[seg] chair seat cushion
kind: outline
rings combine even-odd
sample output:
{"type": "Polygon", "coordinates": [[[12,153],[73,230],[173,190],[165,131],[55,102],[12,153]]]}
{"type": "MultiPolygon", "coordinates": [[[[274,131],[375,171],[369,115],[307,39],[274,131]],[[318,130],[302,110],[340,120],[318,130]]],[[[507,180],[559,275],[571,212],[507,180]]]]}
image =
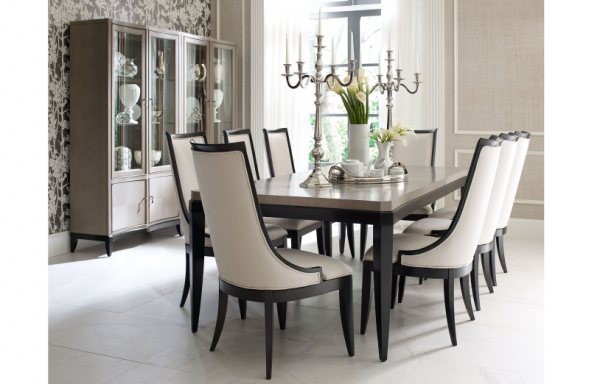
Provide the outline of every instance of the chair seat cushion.
{"type": "Polygon", "coordinates": [[[294,219],[282,218],[264,217],[265,224],[272,224],[280,227],[288,231],[298,231],[311,225],[318,223],[318,221],[308,220],[294,219]]]}
{"type": "Polygon", "coordinates": [[[430,218],[448,219],[451,220],[453,219],[456,213],[457,209],[457,207],[446,207],[438,210],[431,214],[430,218]]]}
{"type": "MultiPolygon", "coordinates": [[[[440,239],[435,237],[411,234],[400,233],[393,235],[393,249],[392,262],[395,263],[398,261],[398,251],[403,250],[407,251],[410,250],[415,250],[423,248],[433,243],[440,239]]],[[[373,261],[373,246],[367,250],[363,260],[373,261]]]]}
{"type": "Polygon", "coordinates": [[[404,229],[403,233],[407,234],[424,235],[430,235],[432,230],[447,230],[450,226],[453,220],[434,218],[430,217],[416,221],[405,229],[404,229]]]}
{"type": "MultiPolygon", "coordinates": [[[[269,236],[270,240],[275,240],[288,235],[286,230],[278,226],[271,224],[265,224],[266,229],[269,236]]],[[[205,247],[212,247],[211,239],[208,236],[205,241],[205,247]]],[[[209,227],[205,227],[205,234],[210,235],[209,227]]],[[[187,236],[185,239],[186,244],[190,244],[187,236]]]]}
{"type": "Polygon", "coordinates": [[[423,207],[412,213],[414,215],[430,215],[433,213],[433,209],[431,205],[425,205],[427,206],[423,207]]]}
{"type": "Polygon", "coordinates": [[[353,274],[352,273],[352,268],[346,264],[334,258],[317,254],[294,249],[284,248],[280,248],[276,250],[284,259],[300,267],[306,268],[317,267],[321,267],[323,272],[323,280],[329,280],[353,274]]]}

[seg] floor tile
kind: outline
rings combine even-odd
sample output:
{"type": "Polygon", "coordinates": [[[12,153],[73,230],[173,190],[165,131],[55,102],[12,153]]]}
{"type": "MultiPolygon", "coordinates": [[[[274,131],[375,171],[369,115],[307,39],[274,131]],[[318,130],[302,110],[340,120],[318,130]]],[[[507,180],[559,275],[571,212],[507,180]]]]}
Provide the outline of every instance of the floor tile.
{"type": "Polygon", "coordinates": [[[174,384],[235,384],[250,383],[252,382],[235,381],[223,379],[218,377],[202,375],[195,373],[160,367],[144,364],[138,364],[137,366],[118,376],[113,379],[106,382],[106,384],[161,384],[165,383],[174,384]]]}
{"type": "Polygon", "coordinates": [[[96,323],[115,315],[115,312],[102,311],[54,303],[50,303],[48,308],[49,314],[49,333],[48,337],[50,342],[76,332],[96,323]]]}

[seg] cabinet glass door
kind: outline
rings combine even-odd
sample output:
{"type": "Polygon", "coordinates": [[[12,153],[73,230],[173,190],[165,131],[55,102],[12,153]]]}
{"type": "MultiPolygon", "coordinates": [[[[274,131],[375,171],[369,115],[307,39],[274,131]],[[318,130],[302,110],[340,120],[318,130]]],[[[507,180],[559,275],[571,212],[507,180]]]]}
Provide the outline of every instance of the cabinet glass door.
{"type": "Polygon", "coordinates": [[[187,40],[185,46],[185,94],[184,107],[185,133],[206,132],[207,120],[207,112],[208,73],[207,69],[208,65],[208,51],[206,45],[202,45],[198,42],[194,42],[187,40]]]}
{"type": "Polygon", "coordinates": [[[177,40],[173,37],[156,37],[151,33],[150,40],[150,50],[149,81],[150,87],[149,102],[149,118],[150,150],[148,155],[151,171],[162,171],[170,169],[170,159],[167,153],[165,133],[168,132],[172,134],[176,134],[176,124],[177,108],[176,104],[177,84],[176,71],[177,67],[176,52],[177,40]]]}
{"type": "Polygon", "coordinates": [[[233,92],[235,85],[235,75],[234,48],[232,47],[220,44],[215,44],[213,50],[213,90],[211,110],[211,114],[213,114],[213,133],[212,137],[215,143],[223,143],[223,131],[235,129],[235,100],[233,96],[233,92]]]}
{"type": "Polygon", "coordinates": [[[144,46],[145,40],[143,31],[128,28],[116,27],[113,33],[113,125],[114,129],[113,152],[113,171],[120,176],[143,173],[145,168],[143,160],[145,135],[144,133],[145,119],[142,106],[144,91],[144,46]]]}

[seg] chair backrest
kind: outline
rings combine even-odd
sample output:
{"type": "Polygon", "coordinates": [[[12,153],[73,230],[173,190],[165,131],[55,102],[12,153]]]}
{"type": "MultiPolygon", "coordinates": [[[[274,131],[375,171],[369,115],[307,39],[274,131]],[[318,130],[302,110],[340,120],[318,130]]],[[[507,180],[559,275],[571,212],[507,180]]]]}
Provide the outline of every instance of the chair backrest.
{"type": "Polygon", "coordinates": [[[493,241],[497,227],[498,221],[502,208],[515,157],[518,145],[518,137],[511,135],[501,134],[500,137],[494,135],[489,138],[503,141],[497,170],[484,223],[482,229],[479,245],[488,244],[493,241]]]}
{"type": "Polygon", "coordinates": [[[505,196],[503,206],[498,220],[497,227],[498,229],[507,227],[516,196],[517,191],[528,149],[530,140],[530,134],[526,132],[515,132],[514,134],[519,137],[517,150],[505,196]]]}
{"type": "Polygon", "coordinates": [[[257,197],[245,145],[239,143],[212,145],[191,144],[194,165],[206,219],[211,230],[211,239],[220,278],[230,284],[249,289],[272,290],[288,289],[317,284],[321,281],[322,272],[321,268],[302,268],[283,259],[272,245],[267,234],[257,197]]]}
{"type": "Polygon", "coordinates": [[[271,177],[286,175],[295,173],[295,169],[289,137],[287,128],[280,128],[271,130],[263,129],[270,173],[271,177]]]}
{"type": "Polygon", "coordinates": [[[426,130],[414,130],[418,138],[407,137],[408,145],[405,146],[398,142],[394,143],[392,157],[394,162],[401,162],[408,166],[412,165],[419,166],[434,166],[437,140],[437,127],[436,129],[426,130]]]}
{"type": "Polygon", "coordinates": [[[477,247],[488,206],[500,156],[502,142],[488,139],[479,139],[468,174],[462,197],[459,203],[455,217],[447,231],[440,239],[425,248],[415,251],[400,251],[402,259],[402,264],[432,268],[457,268],[467,265],[472,262],[475,251],[477,247]]]}
{"type": "Polygon", "coordinates": [[[168,150],[173,172],[173,178],[175,185],[179,208],[180,224],[182,227],[186,242],[189,241],[188,236],[189,217],[188,208],[188,203],[191,198],[191,191],[198,188],[190,145],[191,140],[203,144],[207,142],[205,132],[201,132],[182,134],[171,134],[167,131],[165,135],[167,139],[168,150]]]}
{"type": "Polygon", "coordinates": [[[235,130],[223,131],[224,141],[226,143],[244,142],[246,147],[247,154],[253,156],[249,156],[249,161],[251,166],[252,174],[254,181],[260,180],[260,176],[258,170],[254,148],[253,142],[250,129],[241,129],[235,130]]]}

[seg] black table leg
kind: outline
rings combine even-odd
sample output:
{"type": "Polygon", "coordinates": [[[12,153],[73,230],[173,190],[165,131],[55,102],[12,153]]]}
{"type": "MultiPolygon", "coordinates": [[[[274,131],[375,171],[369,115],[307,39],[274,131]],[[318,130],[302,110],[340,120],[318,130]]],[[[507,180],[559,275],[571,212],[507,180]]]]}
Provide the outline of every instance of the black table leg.
{"type": "Polygon", "coordinates": [[[189,233],[191,234],[189,245],[190,264],[189,268],[190,272],[191,312],[191,331],[195,333],[198,329],[203,281],[205,233],[205,216],[201,201],[194,200],[190,200],[189,207],[189,211],[191,216],[189,233]]]}
{"type": "Polygon", "coordinates": [[[392,284],[392,263],[393,241],[393,226],[379,226],[375,225],[373,228],[373,239],[374,253],[373,266],[374,280],[375,306],[377,329],[377,335],[380,361],[385,362],[387,359],[389,335],[390,315],[391,290],[392,284]]]}
{"type": "Polygon", "coordinates": [[[332,222],[327,221],[323,221],[323,230],[325,249],[325,255],[331,257],[332,255],[332,222]]]}

